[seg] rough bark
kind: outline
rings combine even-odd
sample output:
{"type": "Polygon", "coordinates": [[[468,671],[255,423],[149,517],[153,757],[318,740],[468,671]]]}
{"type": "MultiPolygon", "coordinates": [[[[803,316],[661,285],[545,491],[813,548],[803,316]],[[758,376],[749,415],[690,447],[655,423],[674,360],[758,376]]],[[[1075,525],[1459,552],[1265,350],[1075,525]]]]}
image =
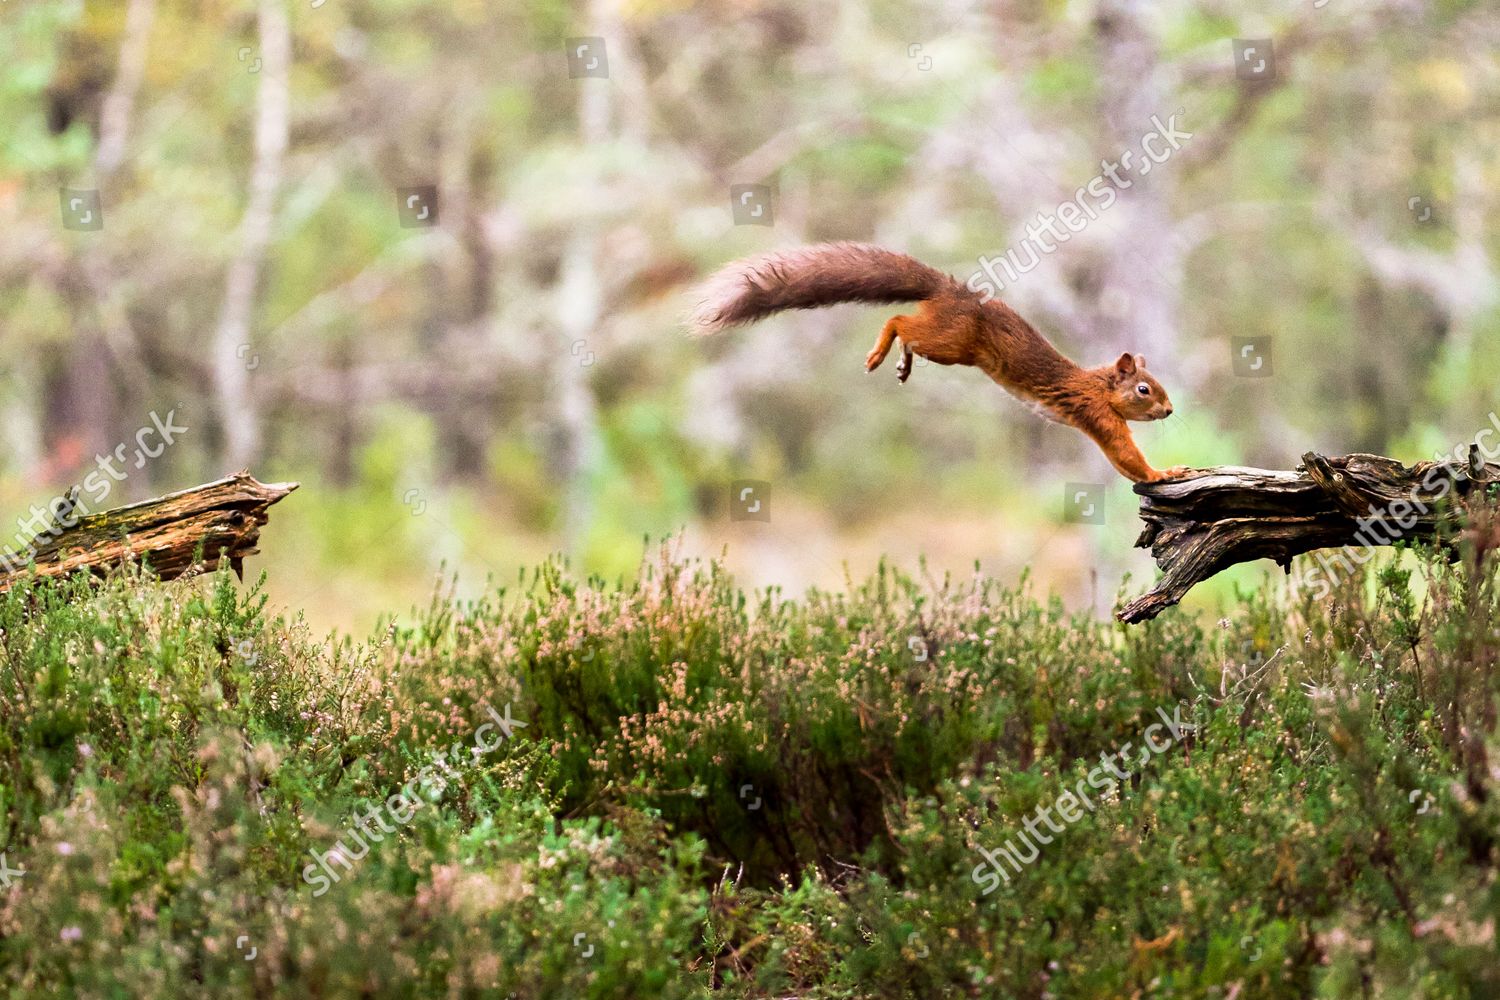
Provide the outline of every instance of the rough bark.
{"type": "MultiPolygon", "coordinates": [[[[298,483],[262,484],[244,471],[237,475],[136,504],[74,518],[65,516],[55,533],[45,532],[34,540],[34,573],[40,577],[60,577],[85,569],[102,576],[125,561],[145,561],[153,573],[164,580],[213,571],[225,560],[242,576],[242,559],[255,553],[261,527],[269,521],[268,508],[298,488],[298,483]]],[[[27,567],[9,573],[0,566],[0,593],[32,574],[27,567]]]]}
{"type": "Polygon", "coordinates": [[[1472,447],[1467,467],[1427,461],[1408,467],[1391,458],[1362,454],[1331,458],[1308,452],[1296,472],[1231,467],[1210,468],[1186,477],[1135,486],[1145,527],[1135,545],[1149,548],[1164,574],[1153,589],[1117,611],[1117,618],[1130,624],[1148,620],[1179,601],[1193,586],[1230,565],[1267,557],[1290,572],[1291,557],[1319,548],[1394,544],[1398,540],[1418,540],[1451,546],[1458,540],[1460,528],[1483,509],[1494,510],[1500,485],[1500,465],[1483,463],[1477,447],[1472,447]]]}

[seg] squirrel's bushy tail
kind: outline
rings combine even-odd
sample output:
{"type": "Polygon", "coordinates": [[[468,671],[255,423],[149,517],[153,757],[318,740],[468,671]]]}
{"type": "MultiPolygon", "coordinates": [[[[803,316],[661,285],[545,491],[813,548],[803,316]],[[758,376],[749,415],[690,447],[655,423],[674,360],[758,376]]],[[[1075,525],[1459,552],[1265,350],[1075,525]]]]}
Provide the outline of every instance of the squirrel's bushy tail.
{"type": "Polygon", "coordinates": [[[700,302],[688,319],[693,333],[707,335],[731,326],[752,322],[781,310],[817,308],[845,302],[893,303],[929,299],[953,279],[907,255],[866,243],[837,242],[763,254],[726,265],[703,285],[700,302]]]}

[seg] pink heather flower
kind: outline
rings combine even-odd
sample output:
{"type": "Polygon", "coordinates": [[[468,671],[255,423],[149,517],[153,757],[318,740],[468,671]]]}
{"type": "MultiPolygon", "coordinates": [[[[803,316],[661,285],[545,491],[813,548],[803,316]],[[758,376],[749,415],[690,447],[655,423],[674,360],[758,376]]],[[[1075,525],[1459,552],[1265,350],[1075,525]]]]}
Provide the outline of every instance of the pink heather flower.
{"type": "Polygon", "coordinates": [[[59,934],[60,939],[64,942],[75,942],[81,940],[83,936],[82,929],[75,925],[71,925],[62,929],[59,934]]]}
{"type": "Polygon", "coordinates": [[[69,856],[74,853],[74,849],[70,842],[59,842],[56,846],[57,853],[64,856],[69,856]]]}

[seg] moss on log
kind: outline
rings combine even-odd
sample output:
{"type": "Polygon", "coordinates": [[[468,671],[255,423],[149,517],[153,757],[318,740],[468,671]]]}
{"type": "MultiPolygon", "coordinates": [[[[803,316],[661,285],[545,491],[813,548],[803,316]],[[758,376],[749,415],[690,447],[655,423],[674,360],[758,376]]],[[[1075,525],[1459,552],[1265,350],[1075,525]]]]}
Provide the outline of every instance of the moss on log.
{"type": "Polygon", "coordinates": [[[215,570],[224,559],[242,576],[242,559],[257,552],[260,528],[269,521],[268,508],[298,488],[298,483],[262,484],[245,471],[236,475],[150,500],[102,512],[66,518],[70,526],[59,525],[33,540],[32,567],[7,572],[0,564],[0,593],[33,574],[40,577],[62,577],[83,569],[102,575],[126,562],[143,561],[163,580],[215,570]]]}

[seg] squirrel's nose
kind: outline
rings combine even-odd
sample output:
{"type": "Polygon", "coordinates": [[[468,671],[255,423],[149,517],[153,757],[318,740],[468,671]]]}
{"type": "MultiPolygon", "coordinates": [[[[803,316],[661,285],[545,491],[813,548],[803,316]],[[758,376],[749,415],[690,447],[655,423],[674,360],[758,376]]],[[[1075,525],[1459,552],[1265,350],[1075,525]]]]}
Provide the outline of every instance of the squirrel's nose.
{"type": "Polygon", "coordinates": [[[1167,417],[1171,416],[1174,411],[1172,407],[1169,404],[1165,409],[1163,416],[1167,417]]]}

